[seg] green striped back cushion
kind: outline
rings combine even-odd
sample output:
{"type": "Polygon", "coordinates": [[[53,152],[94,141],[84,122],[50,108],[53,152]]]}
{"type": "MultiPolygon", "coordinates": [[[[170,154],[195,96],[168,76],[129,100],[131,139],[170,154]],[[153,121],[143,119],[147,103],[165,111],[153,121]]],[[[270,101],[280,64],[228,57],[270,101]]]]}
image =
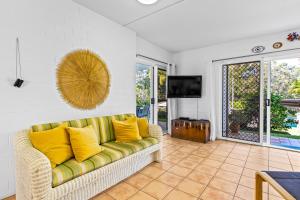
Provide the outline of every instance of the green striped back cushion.
{"type": "Polygon", "coordinates": [[[121,114],[119,115],[108,116],[100,117],[98,118],[99,122],[100,131],[100,138],[101,144],[102,144],[116,140],[115,139],[114,131],[113,128],[112,119],[114,119],[122,121],[126,119],[126,117],[136,116],[133,114],[121,114]]]}
{"type": "Polygon", "coordinates": [[[59,125],[63,123],[67,123],[70,127],[82,128],[88,126],[88,125],[92,125],[96,133],[97,138],[100,145],[100,138],[99,129],[98,118],[88,118],[86,119],[82,119],[66,121],[53,123],[49,123],[37,125],[33,125],[32,127],[32,131],[34,132],[43,131],[55,128],[59,126],[59,125]]]}
{"type": "Polygon", "coordinates": [[[48,123],[36,125],[34,125],[31,127],[33,132],[36,132],[48,130],[55,128],[64,123],[67,123],[69,127],[70,125],[69,121],[64,121],[62,122],[48,123]]]}
{"type": "Polygon", "coordinates": [[[43,131],[55,128],[62,124],[63,123],[67,123],[69,127],[73,127],[82,128],[91,125],[93,126],[96,132],[99,144],[101,143],[101,144],[115,140],[115,137],[113,128],[112,121],[111,121],[113,118],[119,120],[124,120],[128,117],[135,116],[134,114],[119,114],[121,115],[106,116],[102,117],[98,117],[82,119],[66,121],[53,123],[47,123],[43,124],[35,125],[32,126],[32,131],[34,132],[43,131]]]}
{"type": "Polygon", "coordinates": [[[98,119],[96,118],[88,118],[84,119],[74,120],[69,121],[70,127],[82,128],[87,126],[92,125],[96,133],[96,134],[98,141],[99,145],[100,143],[100,137],[99,128],[98,119]]]}

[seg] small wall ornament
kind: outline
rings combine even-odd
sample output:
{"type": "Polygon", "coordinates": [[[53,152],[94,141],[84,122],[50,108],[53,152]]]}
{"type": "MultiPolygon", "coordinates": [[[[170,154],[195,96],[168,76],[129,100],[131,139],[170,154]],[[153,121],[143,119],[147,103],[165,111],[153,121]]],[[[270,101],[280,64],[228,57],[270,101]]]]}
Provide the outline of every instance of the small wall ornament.
{"type": "Polygon", "coordinates": [[[76,108],[83,109],[94,109],[98,105],[104,102],[109,93],[110,89],[110,77],[109,72],[106,65],[102,59],[96,54],[88,50],[76,50],[66,55],[58,66],[57,71],[57,87],[60,92],[63,99],[72,106],[76,108]]]}
{"type": "Polygon", "coordinates": [[[288,34],[287,39],[287,40],[292,42],[292,41],[296,40],[300,40],[300,36],[299,33],[295,32],[288,34]]]}
{"type": "Polygon", "coordinates": [[[256,46],[252,48],[252,52],[255,53],[260,53],[264,51],[265,49],[265,47],[263,46],[256,46]]]}
{"type": "Polygon", "coordinates": [[[276,42],[273,44],[273,48],[276,49],[280,49],[283,45],[283,43],[281,42],[276,42]]]}

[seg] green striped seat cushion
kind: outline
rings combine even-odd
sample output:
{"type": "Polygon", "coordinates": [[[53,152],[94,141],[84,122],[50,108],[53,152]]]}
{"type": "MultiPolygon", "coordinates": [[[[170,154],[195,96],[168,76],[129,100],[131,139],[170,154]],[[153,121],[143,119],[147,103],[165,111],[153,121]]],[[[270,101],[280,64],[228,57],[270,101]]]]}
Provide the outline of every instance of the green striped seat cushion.
{"type": "Polygon", "coordinates": [[[148,137],[149,138],[144,138],[141,140],[136,141],[132,142],[122,142],[122,143],[114,141],[102,144],[103,146],[108,147],[112,149],[120,151],[123,155],[125,157],[142,150],[153,145],[158,143],[158,141],[156,138],[148,137]]]}
{"type": "Polygon", "coordinates": [[[104,147],[103,148],[104,150],[88,159],[82,162],[81,163],[76,161],[75,159],[71,159],[59,165],[55,168],[52,171],[52,186],[55,187],[75,178],[84,174],[92,171],[113,162],[123,158],[123,156],[121,152],[110,148],[104,147]]]}
{"type": "Polygon", "coordinates": [[[121,115],[117,115],[100,117],[98,119],[100,130],[99,129],[100,134],[100,138],[101,144],[102,144],[113,141],[115,140],[115,136],[113,128],[112,119],[114,119],[122,121],[126,119],[128,117],[134,116],[134,114],[119,114],[121,115]]]}
{"type": "Polygon", "coordinates": [[[104,166],[120,159],[151,146],[158,143],[158,140],[155,138],[150,137],[134,142],[122,143],[110,142],[106,143],[102,146],[104,150],[98,154],[80,163],[75,160],[76,159],[71,159],[58,166],[52,170],[52,186],[55,187],[82,175],[104,166]]]}

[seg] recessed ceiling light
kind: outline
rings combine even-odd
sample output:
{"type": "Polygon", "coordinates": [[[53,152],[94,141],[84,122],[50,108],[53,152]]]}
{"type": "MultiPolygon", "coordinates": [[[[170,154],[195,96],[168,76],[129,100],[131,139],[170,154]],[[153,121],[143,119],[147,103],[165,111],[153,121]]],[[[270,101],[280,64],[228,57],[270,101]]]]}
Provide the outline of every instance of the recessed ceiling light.
{"type": "Polygon", "coordinates": [[[155,3],[159,0],[136,0],[139,2],[143,4],[150,5],[155,3]]]}

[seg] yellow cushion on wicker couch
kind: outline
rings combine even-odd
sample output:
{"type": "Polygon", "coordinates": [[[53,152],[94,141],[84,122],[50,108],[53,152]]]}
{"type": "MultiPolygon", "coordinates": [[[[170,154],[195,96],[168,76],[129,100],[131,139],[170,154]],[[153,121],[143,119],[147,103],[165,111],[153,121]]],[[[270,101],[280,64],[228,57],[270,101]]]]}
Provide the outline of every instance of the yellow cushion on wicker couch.
{"type": "Polygon", "coordinates": [[[51,167],[55,169],[55,166],[60,164],[68,160],[73,157],[73,153],[72,150],[68,133],[66,131],[67,124],[63,124],[55,128],[44,131],[34,132],[30,132],[29,135],[30,140],[33,146],[47,156],[51,163],[51,167]]]}
{"type": "Polygon", "coordinates": [[[146,118],[137,118],[137,120],[139,131],[140,136],[144,138],[149,137],[150,137],[149,132],[149,126],[148,119],[146,118]]]}
{"type": "Polygon", "coordinates": [[[102,147],[98,144],[98,140],[96,134],[96,133],[92,125],[90,125],[83,128],[78,128],[68,127],[67,130],[69,132],[70,136],[70,140],[75,157],[75,159],[79,162],[81,162],[97,154],[102,151],[102,147]]]}
{"type": "Polygon", "coordinates": [[[128,117],[125,119],[136,118],[137,120],[137,122],[139,131],[139,135],[143,138],[150,137],[149,132],[149,126],[148,119],[146,118],[140,118],[133,116],[132,117],[128,117]]]}
{"type": "Polygon", "coordinates": [[[141,140],[142,139],[140,135],[139,136],[139,131],[136,117],[131,117],[124,121],[120,121],[115,119],[112,119],[112,122],[116,139],[116,142],[128,142],[132,141],[141,140]]]}

